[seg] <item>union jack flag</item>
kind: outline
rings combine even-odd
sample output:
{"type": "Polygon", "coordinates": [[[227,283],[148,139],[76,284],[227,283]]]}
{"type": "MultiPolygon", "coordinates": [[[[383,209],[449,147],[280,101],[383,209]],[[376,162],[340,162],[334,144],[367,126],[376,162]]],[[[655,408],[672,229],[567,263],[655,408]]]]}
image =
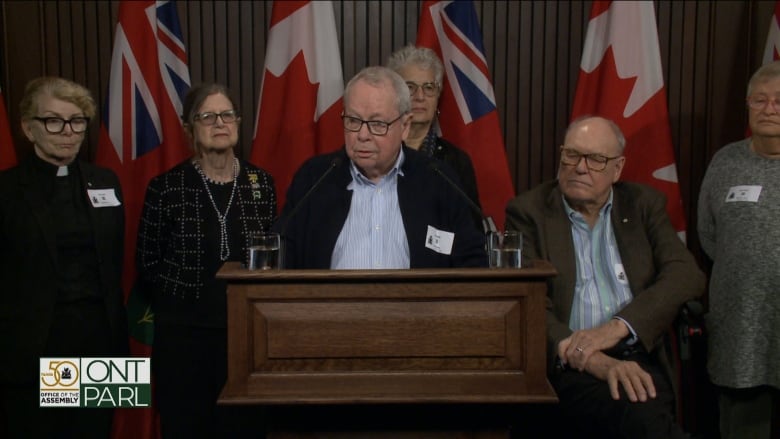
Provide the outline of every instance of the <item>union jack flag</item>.
{"type": "Polygon", "coordinates": [[[174,132],[168,135],[180,135],[181,124],[180,119],[183,98],[190,86],[185,46],[182,40],[175,2],[123,2],[120,6],[119,20],[116,29],[107,102],[103,118],[113,148],[121,163],[136,159],[163,145],[167,129],[174,132]]]}
{"type": "MultiPolygon", "coordinates": [[[[124,197],[126,216],[123,285],[127,303],[131,337],[130,343],[132,354],[149,356],[153,316],[147,303],[141,299],[135,288],[135,241],[146,188],[150,179],[166,171],[190,155],[181,122],[182,102],[191,85],[185,48],[175,3],[171,1],[122,1],[119,7],[110,72],[108,95],[104,109],[96,162],[113,170],[119,177],[124,197]]],[[[114,425],[114,437],[158,437],[153,409],[117,410],[114,425]]]]}
{"type": "Polygon", "coordinates": [[[457,146],[469,153],[475,169],[480,198],[485,215],[493,217],[498,227],[503,228],[506,203],[514,194],[497,112],[496,101],[482,42],[482,36],[473,3],[469,1],[428,1],[424,3],[418,31],[417,45],[434,49],[442,59],[445,72],[444,86],[440,102],[439,126],[443,137],[456,141],[457,146]]]}

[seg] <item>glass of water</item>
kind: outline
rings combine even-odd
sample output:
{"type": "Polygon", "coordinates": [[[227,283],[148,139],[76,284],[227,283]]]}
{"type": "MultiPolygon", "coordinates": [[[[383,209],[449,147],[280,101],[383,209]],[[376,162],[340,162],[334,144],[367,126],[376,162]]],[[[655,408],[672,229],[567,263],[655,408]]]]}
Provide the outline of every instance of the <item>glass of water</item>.
{"type": "Polygon", "coordinates": [[[494,232],[489,234],[488,239],[488,247],[490,268],[521,268],[522,246],[522,233],[515,231],[505,231],[503,232],[494,232]]]}
{"type": "Polygon", "coordinates": [[[277,233],[267,232],[255,234],[250,237],[250,244],[248,248],[247,263],[248,270],[268,270],[280,268],[280,235],[277,233]]]}

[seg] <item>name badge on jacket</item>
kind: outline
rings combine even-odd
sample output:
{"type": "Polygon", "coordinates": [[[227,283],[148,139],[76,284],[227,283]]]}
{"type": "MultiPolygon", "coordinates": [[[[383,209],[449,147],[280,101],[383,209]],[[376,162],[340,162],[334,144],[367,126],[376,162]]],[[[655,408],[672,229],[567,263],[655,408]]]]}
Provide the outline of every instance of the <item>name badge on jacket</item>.
{"type": "Polygon", "coordinates": [[[730,188],[726,197],[726,202],[757,202],[762,190],[762,186],[754,185],[742,185],[740,186],[734,186],[730,188]]]}
{"type": "Polygon", "coordinates": [[[454,233],[439,230],[429,225],[427,229],[426,242],[426,247],[438,253],[447,255],[451,254],[454,237],[454,233]]]}
{"type": "Polygon", "coordinates": [[[87,190],[90,201],[93,207],[97,208],[106,207],[112,207],[121,205],[120,201],[119,201],[113,188],[109,188],[105,189],[89,189],[87,190]]]}

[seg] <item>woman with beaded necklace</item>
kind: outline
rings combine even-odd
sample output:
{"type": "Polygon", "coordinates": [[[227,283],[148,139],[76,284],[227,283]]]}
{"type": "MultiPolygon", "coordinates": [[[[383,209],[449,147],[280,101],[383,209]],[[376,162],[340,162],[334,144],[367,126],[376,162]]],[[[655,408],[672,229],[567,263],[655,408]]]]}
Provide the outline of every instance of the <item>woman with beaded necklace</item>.
{"type": "Polygon", "coordinates": [[[137,265],[141,281],[152,295],[155,326],[152,365],[155,378],[155,402],[159,410],[163,437],[228,437],[256,435],[240,428],[251,428],[249,416],[242,416],[239,407],[216,406],[216,400],[227,377],[226,283],[214,276],[225,261],[244,261],[250,234],[269,230],[276,215],[276,196],[272,177],[266,172],[236,157],[235,152],[241,119],[226,87],[216,84],[206,84],[191,89],[183,104],[183,126],[194,151],[193,157],[150,181],[146,194],[137,240],[137,265]]]}

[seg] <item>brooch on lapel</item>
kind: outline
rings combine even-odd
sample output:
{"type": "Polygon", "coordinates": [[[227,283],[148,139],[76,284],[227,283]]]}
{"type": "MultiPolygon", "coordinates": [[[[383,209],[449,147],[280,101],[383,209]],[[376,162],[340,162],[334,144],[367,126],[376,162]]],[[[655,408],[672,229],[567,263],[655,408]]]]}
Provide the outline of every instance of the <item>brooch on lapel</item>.
{"type": "Polygon", "coordinates": [[[262,199],[262,194],[260,190],[260,186],[258,182],[259,180],[257,173],[248,173],[248,176],[252,190],[252,196],[254,200],[258,200],[262,199]]]}

